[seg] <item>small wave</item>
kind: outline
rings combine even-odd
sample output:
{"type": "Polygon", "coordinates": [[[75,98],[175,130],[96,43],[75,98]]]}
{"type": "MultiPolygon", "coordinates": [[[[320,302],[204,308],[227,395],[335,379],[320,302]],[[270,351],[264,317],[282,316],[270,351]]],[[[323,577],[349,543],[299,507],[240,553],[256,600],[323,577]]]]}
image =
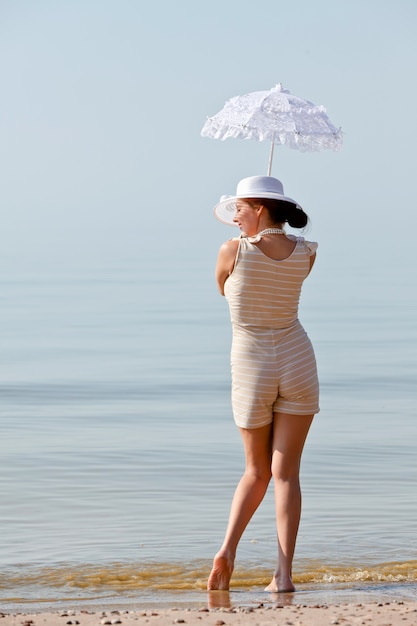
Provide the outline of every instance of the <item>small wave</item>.
{"type": "MultiPolygon", "coordinates": [[[[132,596],[142,590],[201,591],[205,589],[211,562],[203,561],[193,561],[187,564],[167,562],[137,563],[112,563],[100,565],[87,564],[71,565],[61,565],[53,567],[38,567],[21,565],[4,571],[0,576],[0,590],[3,602],[15,602],[16,598],[40,601],[68,598],[97,598],[115,595],[132,596]]],[[[391,562],[368,565],[330,565],[314,562],[305,563],[297,569],[294,579],[295,584],[304,584],[377,583],[409,583],[417,581],[417,561],[391,562]]],[[[239,566],[235,571],[232,580],[231,589],[248,590],[262,588],[270,581],[271,569],[247,564],[239,566]]]]}

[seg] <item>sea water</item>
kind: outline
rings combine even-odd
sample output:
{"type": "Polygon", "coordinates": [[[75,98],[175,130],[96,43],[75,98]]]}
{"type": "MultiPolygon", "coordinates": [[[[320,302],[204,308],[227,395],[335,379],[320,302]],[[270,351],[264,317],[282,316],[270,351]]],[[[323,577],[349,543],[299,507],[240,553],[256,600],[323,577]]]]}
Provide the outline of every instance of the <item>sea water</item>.
{"type": "MultiPolygon", "coordinates": [[[[201,601],[213,556],[222,541],[233,491],[243,469],[242,445],[231,416],[229,358],[231,333],[226,302],[216,291],[212,271],[218,244],[208,241],[167,248],[157,255],[153,241],[116,253],[109,251],[96,258],[86,253],[8,259],[1,280],[1,349],[0,564],[0,595],[2,609],[63,603],[148,602],[201,601]]],[[[416,442],[417,343],[416,320],[417,298],[414,268],[401,257],[371,264],[365,255],[342,256],[330,247],[321,246],[315,269],[304,285],[300,318],[315,346],[321,382],[321,408],[307,441],[302,465],[303,513],[294,565],[294,580],[301,590],[372,584],[405,585],[412,595],[417,576],[417,467],[416,442]]],[[[271,488],[240,542],[232,590],[260,593],[275,567],[276,547],[273,494],[271,488]]]]}

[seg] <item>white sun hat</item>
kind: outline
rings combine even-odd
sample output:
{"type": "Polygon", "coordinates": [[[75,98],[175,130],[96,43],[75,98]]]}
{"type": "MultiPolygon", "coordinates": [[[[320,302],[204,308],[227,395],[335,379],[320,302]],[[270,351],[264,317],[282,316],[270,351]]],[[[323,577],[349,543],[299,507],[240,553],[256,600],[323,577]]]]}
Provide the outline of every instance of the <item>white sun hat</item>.
{"type": "Polygon", "coordinates": [[[284,195],[284,190],[281,181],[271,176],[252,176],[242,179],[237,186],[236,195],[232,196],[223,195],[214,208],[214,214],[217,219],[222,222],[229,225],[236,225],[233,221],[236,209],[236,200],[248,198],[252,198],[263,199],[262,198],[279,200],[293,204],[297,207],[301,208],[296,201],[284,195]]]}

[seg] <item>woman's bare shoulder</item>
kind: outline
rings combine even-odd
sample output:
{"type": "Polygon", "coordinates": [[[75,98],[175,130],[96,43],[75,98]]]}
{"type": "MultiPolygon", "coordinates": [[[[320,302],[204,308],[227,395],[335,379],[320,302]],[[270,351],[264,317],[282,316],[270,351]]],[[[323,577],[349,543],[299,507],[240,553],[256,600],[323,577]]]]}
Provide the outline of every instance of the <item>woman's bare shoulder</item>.
{"type": "Polygon", "coordinates": [[[240,237],[235,237],[237,238],[232,238],[226,241],[220,246],[220,250],[226,252],[236,252],[239,245],[240,237]]]}

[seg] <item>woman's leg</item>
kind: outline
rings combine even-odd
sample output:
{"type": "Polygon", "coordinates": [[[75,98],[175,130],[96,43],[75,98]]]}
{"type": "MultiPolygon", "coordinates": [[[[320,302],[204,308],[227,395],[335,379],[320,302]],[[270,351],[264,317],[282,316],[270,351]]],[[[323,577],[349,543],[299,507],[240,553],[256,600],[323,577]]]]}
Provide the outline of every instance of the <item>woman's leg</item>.
{"type": "Polygon", "coordinates": [[[274,482],[278,544],[278,566],[273,578],[266,590],[274,592],[295,590],[292,580],[292,565],[301,513],[301,492],[299,478],[301,456],[306,438],[314,416],[310,415],[299,416],[282,413],[274,413],[274,421],[272,451],[272,474],[274,482]]]}
{"type": "Polygon", "coordinates": [[[232,502],[226,534],[221,548],[214,558],[213,567],[208,580],[207,589],[212,590],[227,590],[233,570],[236,552],[239,541],[246,527],[262,500],[264,496],[271,478],[271,454],[272,424],[260,428],[252,429],[240,429],[244,446],[246,466],[245,471],[236,489],[232,502]]]}

